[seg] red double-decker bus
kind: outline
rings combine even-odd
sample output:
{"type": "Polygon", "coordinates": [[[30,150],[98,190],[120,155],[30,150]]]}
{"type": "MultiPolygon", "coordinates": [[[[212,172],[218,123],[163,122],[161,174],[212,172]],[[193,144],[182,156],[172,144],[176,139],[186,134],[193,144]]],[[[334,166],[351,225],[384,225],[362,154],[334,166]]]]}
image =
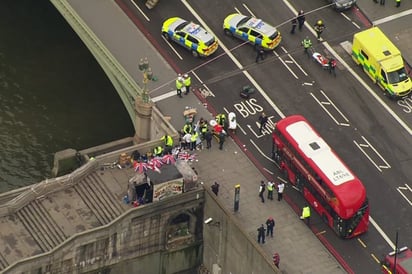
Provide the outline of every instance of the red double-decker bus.
{"type": "Polygon", "coordinates": [[[272,136],[273,141],[272,156],[289,182],[297,189],[302,192],[304,197],[309,203],[320,215],[325,222],[342,238],[351,238],[367,231],[369,220],[369,206],[365,188],[361,182],[320,136],[305,118],[299,115],[294,115],[285,118],[276,123],[272,136]]]}

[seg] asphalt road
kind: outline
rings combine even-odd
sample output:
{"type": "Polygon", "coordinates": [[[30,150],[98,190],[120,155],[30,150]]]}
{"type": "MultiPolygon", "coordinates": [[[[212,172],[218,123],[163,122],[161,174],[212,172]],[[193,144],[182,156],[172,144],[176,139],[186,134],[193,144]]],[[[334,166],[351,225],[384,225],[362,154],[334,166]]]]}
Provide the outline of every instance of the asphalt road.
{"type": "MultiPolygon", "coordinates": [[[[367,27],[367,21],[355,8],[341,14],[326,6],[328,1],[317,0],[309,1],[279,1],[276,5],[270,0],[252,1],[181,1],[161,1],[155,9],[148,11],[141,1],[134,3],[124,1],[140,20],[155,45],[178,72],[192,72],[193,86],[209,88],[213,95],[208,97],[208,102],[217,112],[236,111],[240,129],[237,134],[239,138],[274,178],[280,175],[270,158],[271,142],[270,131],[258,134],[257,118],[263,109],[270,117],[270,121],[274,123],[282,116],[298,113],[307,117],[324,138],[365,184],[369,198],[372,218],[369,232],[353,240],[341,240],[319,220],[315,220],[319,229],[356,273],[368,273],[379,270],[379,265],[371,254],[380,257],[391,249],[396,230],[400,235],[401,243],[412,247],[412,207],[399,193],[412,176],[411,163],[412,131],[412,115],[402,100],[389,100],[377,86],[373,86],[368,78],[354,63],[340,43],[352,40],[353,34],[367,27]],[[222,26],[223,20],[227,15],[237,11],[246,14],[252,14],[278,27],[283,36],[282,44],[273,52],[268,53],[265,60],[259,64],[255,63],[256,53],[252,46],[223,34],[222,26]],[[161,36],[160,30],[163,20],[177,16],[200,23],[212,31],[220,41],[220,48],[211,58],[196,59],[187,51],[174,44],[170,46],[161,36]],[[338,54],[337,78],[332,77],[317,64],[305,56],[299,42],[307,35],[316,40],[309,28],[319,19],[323,19],[327,27],[323,36],[325,43],[315,43],[315,49],[328,56],[338,54]],[[300,8],[306,11],[307,26],[302,31],[290,36],[290,20],[300,8]],[[242,100],[238,95],[243,85],[254,85],[257,91],[250,100],[242,100]],[[136,7],[143,11],[144,15],[136,7]]],[[[297,204],[303,204],[302,197],[290,192],[297,204]]]]}

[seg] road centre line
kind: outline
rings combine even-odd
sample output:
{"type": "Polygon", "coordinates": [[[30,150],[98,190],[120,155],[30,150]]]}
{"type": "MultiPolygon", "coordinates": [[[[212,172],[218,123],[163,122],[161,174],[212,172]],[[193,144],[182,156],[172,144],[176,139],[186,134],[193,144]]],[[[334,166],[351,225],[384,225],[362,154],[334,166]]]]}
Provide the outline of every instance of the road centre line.
{"type": "Polygon", "coordinates": [[[382,172],[381,168],[374,162],[370,156],[366,153],[362,147],[362,145],[361,145],[355,140],[353,140],[353,141],[358,148],[369,160],[380,172],[382,172]]]}
{"type": "Polygon", "coordinates": [[[331,118],[337,125],[342,126],[350,126],[348,123],[342,123],[340,122],[336,119],[335,118],[324,105],[331,105],[343,118],[346,122],[348,122],[347,118],[343,115],[340,111],[326,95],[321,91],[325,97],[328,101],[326,102],[322,102],[311,92],[310,94],[321,107],[331,118]]]}
{"type": "Polygon", "coordinates": [[[220,46],[225,52],[227,55],[242,72],[248,79],[256,89],[269,104],[281,118],[284,118],[285,116],[278,106],[275,104],[263,89],[250,74],[249,72],[245,71],[243,66],[242,65],[234,56],[223,43],[212,31],[204,21],[188,3],[187,0],[180,0],[192,14],[202,25],[208,32],[215,36],[220,46]]]}
{"type": "Polygon", "coordinates": [[[288,65],[283,60],[276,51],[273,51],[273,52],[276,56],[289,71],[296,79],[300,79],[298,77],[288,65]]]}
{"type": "Polygon", "coordinates": [[[364,136],[361,136],[361,137],[366,143],[378,156],[386,165],[386,167],[383,166],[383,168],[391,168],[391,167],[387,161],[383,158],[383,156],[378,153],[378,152],[370,143],[364,136]]]}
{"type": "Polygon", "coordinates": [[[288,52],[282,45],[281,48],[289,57],[301,71],[305,76],[309,76],[308,75],[299,64],[288,52]]]}
{"type": "Polygon", "coordinates": [[[150,19],[140,8],[133,0],[130,0],[130,1],[143,16],[149,23],[150,21],[150,19]]]}
{"type": "MultiPolygon", "coordinates": [[[[335,109],[343,118],[347,123],[349,123],[349,120],[347,118],[333,102],[326,94],[323,90],[320,90],[320,91],[322,94],[335,109]]],[[[341,122],[341,125],[349,126],[349,124],[343,124],[341,122]]]]}

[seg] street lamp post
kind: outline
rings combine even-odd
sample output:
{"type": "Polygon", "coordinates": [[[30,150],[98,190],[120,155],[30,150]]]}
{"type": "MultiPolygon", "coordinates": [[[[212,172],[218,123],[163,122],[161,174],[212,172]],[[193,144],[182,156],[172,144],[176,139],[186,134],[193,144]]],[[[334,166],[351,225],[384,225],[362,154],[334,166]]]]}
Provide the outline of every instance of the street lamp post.
{"type": "Polygon", "coordinates": [[[143,72],[143,90],[141,96],[144,103],[149,103],[148,84],[148,82],[152,80],[153,78],[153,73],[149,65],[149,63],[146,57],[144,58],[145,59],[141,58],[138,66],[139,70],[143,72]]]}

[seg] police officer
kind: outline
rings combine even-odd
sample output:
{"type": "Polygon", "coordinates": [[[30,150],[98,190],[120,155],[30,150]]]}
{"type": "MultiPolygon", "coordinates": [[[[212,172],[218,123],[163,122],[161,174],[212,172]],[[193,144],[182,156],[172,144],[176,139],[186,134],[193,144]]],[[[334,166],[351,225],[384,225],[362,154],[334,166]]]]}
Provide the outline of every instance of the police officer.
{"type": "Polygon", "coordinates": [[[290,32],[292,34],[296,33],[295,32],[295,30],[297,26],[297,20],[296,18],[292,18],[291,22],[292,24],[292,28],[290,32]]]}
{"type": "Polygon", "coordinates": [[[202,118],[201,119],[199,123],[199,127],[202,137],[202,139],[205,139],[205,135],[208,129],[208,125],[207,121],[202,118]]]}
{"type": "Polygon", "coordinates": [[[185,95],[187,95],[189,93],[191,84],[191,78],[188,74],[184,74],[183,78],[183,82],[185,87],[185,95]]]}
{"type": "Polygon", "coordinates": [[[197,139],[199,136],[198,132],[196,131],[195,130],[191,136],[191,148],[189,149],[194,150],[196,149],[196,145],[197,139]]]}
{"type": "Polygon", "coordinates": [[[186,123],[183,128],[183,133],[186,134],[192,134],[193,129],[191,124],[190,123],[186,123]]]}
{"type": "Polygon", "coordinates": [[[305,15],[303,10],[300,10],[297,16],[297,20],[299,24],[299,31],[301,31],[303,26],[305,22],[305,15]]]}
{"type": "Polygon", "coordinates": [[[314,27],[315,30],[317,34],[317,40],[319,41],[323,40],[321,38],[321,35],[325,28],[325,26],[322,20],[318,20],[314,27]]]}
{"type": "Polygon", "coordinates": [[[207,129],[205,135],[206,145],[207,143],[206,147],[207,149],[211,149],[212,143],[213,134],[212,133],[209,129],[207,129]]]}
{"type": "Polygon", "coordinates": [[[273,200],[273,197],[274,183],[271,181],[270,180],[267,184],[268,194],[267,198],[271,200],[273,200]]]}
{"type": "Polygon", "coordinates": [[[302,212],[302,216],[301,214],[300,219],[305,220],[308,225],[309,225],[310,221],[311,211],[309,205],[305,205],[307,206],[303,207],[302,212]]]}
{"type": "Polygon", "coordinates": [[[255,62],[258,63],[259,61],[259,59],[263,61],[265,56],[263,55],[265,54],[264,50],[261,46],[257,46],[256,48],[257,54],[255,62]]]}
{"type": "Polygon", "coordinates": [[[265,229],[263,224],[261,224],[261,226],[257,229],[258,233],[258,243],[261,243],[261,241],[264,245],[265,241],[265,229]]]}
{"type": "Polygon", "coordinates": [[[220,125],[224,127],[225,127],[226,121],[226,117],[224,113],[220,113],[222,114],[218,114],[216,117],[216,122],[220,125]]]}
{"type": "Polygon", "coordinates": [[[304,52],[309,55],[308,49],[312,46],[312,42],[311,41],[308,37],[307,35],[301,43],[302,44],[304,48],[304,52]]]}
{"type": "Polygon", "coordinates": [[[161,139],[164,143],[165,148],[165,152],[167,153],[171,152],[171,151],[173,147],[174,141],[173,143],[173,138],[170,136],[166,134],[167,135],[164,135],[161,139]]]}
{"type": "Polygon", "coordinates": [[[182,97],[181,93],[182,93],[181,89],[182,89],[184,84],[184,80],[182,76],[180,75],[182,74],[178,74],[178,76],[176,80],[176,86],[177,94],[181,99],[182,97]]]}
{"type": "Polygon", "coordinates": [[[161,146],[156,146],[153,151],[153,155],[156,156],[162,156],[163,152],[163,147],[161,146]]]}

